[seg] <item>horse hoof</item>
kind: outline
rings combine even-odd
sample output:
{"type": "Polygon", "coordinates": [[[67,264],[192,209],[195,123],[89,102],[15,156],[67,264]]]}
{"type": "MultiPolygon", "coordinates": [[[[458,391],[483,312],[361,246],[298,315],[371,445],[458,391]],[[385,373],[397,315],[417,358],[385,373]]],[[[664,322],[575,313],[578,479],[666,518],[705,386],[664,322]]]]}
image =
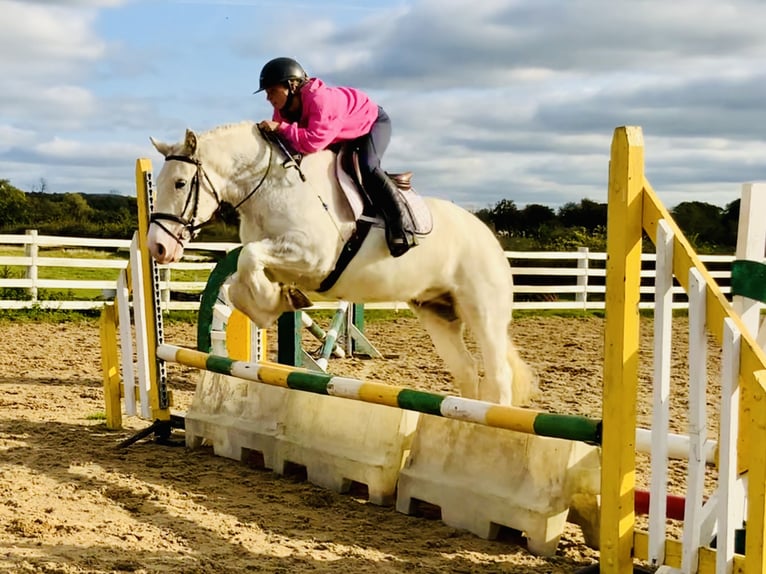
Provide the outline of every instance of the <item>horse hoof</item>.
{"type": "Polygon", "coordinates": [[[288,286],[285,291],[286,296],[292,308],[296,310],[313,306],[312,302],[299,288],[292,286],[288,286]]]}

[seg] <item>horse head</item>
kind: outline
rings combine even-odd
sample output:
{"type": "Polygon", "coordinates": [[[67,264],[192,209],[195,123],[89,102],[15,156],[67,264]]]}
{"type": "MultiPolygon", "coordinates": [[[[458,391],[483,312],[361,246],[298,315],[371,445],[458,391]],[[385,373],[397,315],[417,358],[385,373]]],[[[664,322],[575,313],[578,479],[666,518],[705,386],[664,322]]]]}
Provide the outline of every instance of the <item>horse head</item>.
{"type": "Polygon", "coordinates": [[[186,243],[198,234],[201,227],[211,220],[220,206],[221,199],[211,176],[205,170],[199,148],[197,135],[191,130],[187,130],[183,143],[171,145],[150,138],[154,146],[165,158],[165,162],[156,181],[156,197],[151,215],[148,236],[148,247],[153,258],[160,263],[167,263],[177,261],[181,258],[186,243]]]}

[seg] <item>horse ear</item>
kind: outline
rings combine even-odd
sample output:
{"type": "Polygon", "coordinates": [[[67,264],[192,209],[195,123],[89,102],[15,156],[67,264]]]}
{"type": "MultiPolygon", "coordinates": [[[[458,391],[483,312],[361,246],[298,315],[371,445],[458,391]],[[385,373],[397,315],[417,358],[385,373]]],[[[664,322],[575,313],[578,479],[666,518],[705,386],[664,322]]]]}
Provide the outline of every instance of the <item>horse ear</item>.
{"type": "Polygon", "coordinates": [[[196,150],[197,146],[197,137],[195,133],[191,129],[187,129],[185,136],[184,147],[185,155],[189,156],[193,156],[196,150]]]}
{"type": "Polygon", "coordinates": [[[156,140],[152,137],[149,138],[151,142],[157,151],[165,157],[169,155],[171,150],[171,146],[163,142],[156,140]]]}

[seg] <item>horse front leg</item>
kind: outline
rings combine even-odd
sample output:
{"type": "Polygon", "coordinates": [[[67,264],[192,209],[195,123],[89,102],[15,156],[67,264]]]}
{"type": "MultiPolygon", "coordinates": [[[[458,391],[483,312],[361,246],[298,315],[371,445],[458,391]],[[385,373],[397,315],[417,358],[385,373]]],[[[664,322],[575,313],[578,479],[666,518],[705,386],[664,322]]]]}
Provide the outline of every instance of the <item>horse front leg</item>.
{"type": "Polygon", "coordinates": [[[274,281],[268,276],[267,269],[305,270],[310,263],[306,258],[301,256],[299,246],[282,241],[278,243],[269,240],[244,244],[238,260],[238,268],[232,279],[229,289],[229,296],[234,306],[245,314],[260,328],[266,328],[273,324],[282,313],[296,310],[311,305],[311,301],[297,288],[274,281]]]}

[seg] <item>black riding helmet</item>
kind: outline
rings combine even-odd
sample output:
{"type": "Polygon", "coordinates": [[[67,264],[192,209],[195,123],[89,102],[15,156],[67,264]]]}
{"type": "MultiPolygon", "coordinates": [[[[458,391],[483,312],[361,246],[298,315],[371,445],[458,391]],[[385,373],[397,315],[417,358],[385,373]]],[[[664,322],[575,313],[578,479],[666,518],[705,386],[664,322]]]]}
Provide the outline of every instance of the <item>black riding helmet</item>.
{"type": "Polygon", "coordinates": [[[308,79],[308,75],[300,64],[296,60],[286,57],[279,57],[271,60],[264,65],[261,71],[259,81],[259,88],[255,93],[260,92],[272,86],[293,80],[297,80],[302,82],[308,79]]]}

